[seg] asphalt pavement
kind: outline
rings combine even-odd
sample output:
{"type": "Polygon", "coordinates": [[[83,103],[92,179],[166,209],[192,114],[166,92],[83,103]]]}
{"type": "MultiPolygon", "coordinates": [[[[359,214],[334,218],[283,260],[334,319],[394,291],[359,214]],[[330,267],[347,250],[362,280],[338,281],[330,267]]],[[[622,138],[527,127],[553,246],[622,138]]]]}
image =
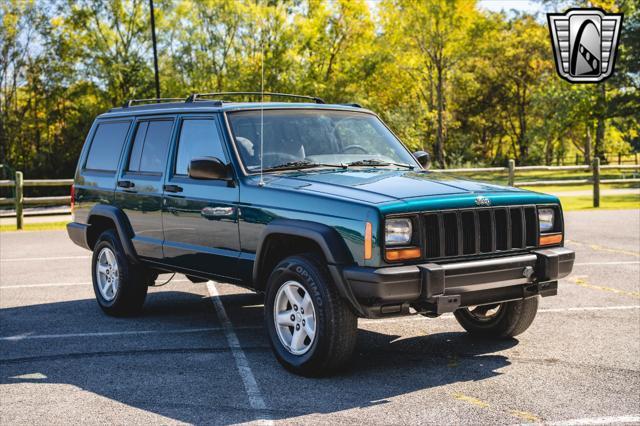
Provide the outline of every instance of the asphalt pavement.
{"type": "Polygon", "coordinates": [[[142,316],[114,319],[103,314],[96,304],[90,282],[90,253],[70,243],[64,231],[0,233],[0,424],[173,424],[180,423],[233,424],[237,423],[346,424],[640,424],[640,210],[571,212],[566,214],[567,246],[577,251],[575,272],[560,283],[559,296],[542,299],[538,316],[529,330],[515,339],[497,342],[470,339],[450,314],[436,319],[417,317],[381,320],[360,320],[357,346],[350,369],[337,376],[320,379],[300,378],[283,370],[271,353],[263,327],[261,296],[225,283],[193,284],[180,275],[165,286],[151,289],[142,316]]]}

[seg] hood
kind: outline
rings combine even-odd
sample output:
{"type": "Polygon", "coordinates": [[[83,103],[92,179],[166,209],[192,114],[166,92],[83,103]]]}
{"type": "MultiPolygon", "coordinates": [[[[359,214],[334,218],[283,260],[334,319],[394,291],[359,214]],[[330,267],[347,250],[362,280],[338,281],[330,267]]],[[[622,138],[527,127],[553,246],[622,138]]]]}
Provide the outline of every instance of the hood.
{"type": "Polygon", "coordinates": [[[474,194],[503,193],[525,193],[529,192],[515,188],[456,178],[438,173],[423,171],[395,170],[377,168],[369,169],[324,170],[305,171],[275,175],[265,176],[270,185],[303,191],[342,197],[370,203],[383,203],[395,201],[429,197],[439,197],[474,194]]]}

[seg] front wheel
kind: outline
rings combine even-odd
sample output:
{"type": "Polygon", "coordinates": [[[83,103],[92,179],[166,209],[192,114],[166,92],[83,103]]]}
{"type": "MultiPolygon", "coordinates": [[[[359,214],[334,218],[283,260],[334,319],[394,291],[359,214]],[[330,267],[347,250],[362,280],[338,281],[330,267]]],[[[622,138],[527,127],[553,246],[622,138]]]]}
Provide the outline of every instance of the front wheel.
{"type": "Polygon", "coordinates": [[[496,304],[472,307],[458,309],[454,313],[457,320],[464,329],[471,334],[479,337],[490,338],[511,338],[524,332],[532,323],[536,315],[538,307],[538,297],[535,297],[527,299],[496,304]]]}
{"type": "Polygon", "coordinates": [[[271,346],[278,361],[287,369],[297,374],[308,376],[320,376],[330,374],[346,364],[352,353],[355,345],[357,328],[357,318],[339,294],[330,278],[327,270],[314,255],[291,256],[278,264],[270,276],[267,285],[264,315],[271,346]]]}

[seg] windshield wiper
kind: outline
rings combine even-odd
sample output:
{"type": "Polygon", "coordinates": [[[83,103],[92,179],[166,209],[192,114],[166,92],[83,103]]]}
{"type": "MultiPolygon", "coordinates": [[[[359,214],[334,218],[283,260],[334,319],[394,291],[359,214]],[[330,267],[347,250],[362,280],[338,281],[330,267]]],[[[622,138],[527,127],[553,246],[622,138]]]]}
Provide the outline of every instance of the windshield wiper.
{"type": "Polygon", "coordinates": [[[387,166],[391,165],[401,167],[405,167],[412,170],[416,167],[408,164],[401,163],[389,162],[380,160],[372,159],[367,159],[365,160],[360,160],[348,163],[347,162],[347,166],[387,166]]]}
{"type": "Polygon", "coordinates": [[[297,161],[292,161],[269,167],[264,169],[265,171],[280,170],[290,170],[310,168],[321,167],[346,168],[347,166],[344,164],[338,164],[320,163],[314,162],[307,160],[301,160],[297,161]]]}

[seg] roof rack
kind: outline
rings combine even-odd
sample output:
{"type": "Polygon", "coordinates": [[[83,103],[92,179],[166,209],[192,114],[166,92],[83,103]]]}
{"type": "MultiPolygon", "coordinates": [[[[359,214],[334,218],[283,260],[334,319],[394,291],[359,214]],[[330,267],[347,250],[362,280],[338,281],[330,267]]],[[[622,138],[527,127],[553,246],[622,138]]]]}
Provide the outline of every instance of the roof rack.
{"type": "Polygon", "coordinates": [[[177,101],[185,101],[185,98],[150,98],[148,99],[131,99],[126,102],[122,105],[122,108],[127,108],[133,106],[133,104],[142,103],[157,103],[177,101]]]}
{"type": "Polygon", "coordinates": [[[213,93],[193,93],[187,98],[185,102],[194,102],[204,97],[225,96],[235,96],[258,95],[262,95],[272,97],[284,97],[311,100],[318,104],[325,104],[325,102],[322,98],[310,96],[299,95],[282,93],[268,92],[215,92],[213,93]]]}

